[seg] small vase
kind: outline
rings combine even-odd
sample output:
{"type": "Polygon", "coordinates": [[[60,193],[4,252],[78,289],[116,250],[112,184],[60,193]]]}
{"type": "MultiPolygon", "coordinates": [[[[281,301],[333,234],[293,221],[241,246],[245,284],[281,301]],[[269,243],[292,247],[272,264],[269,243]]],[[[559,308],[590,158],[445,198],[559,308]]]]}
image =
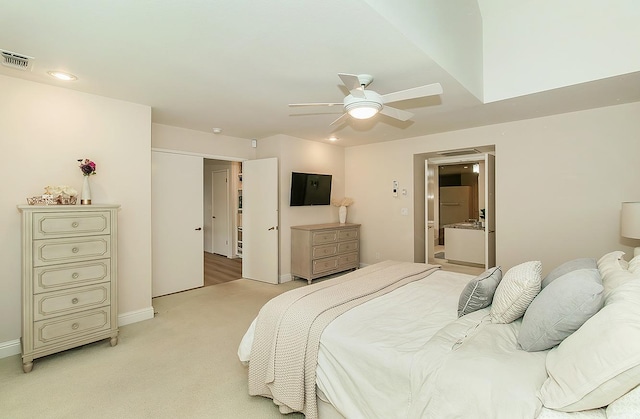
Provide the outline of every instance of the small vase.
{"type": "Polygon", "coordinates": [[[81,205],[91,205],[91,192],[89,180],[89,176],[84,175],[83,178],[83,185],[81,195],[81,202],[80,200],[81,205]]]}
{"type": "Polygon", "coordinates": [[[339,222],[342,224],[346,223],[347,211],[347,207],[345,206],[340,206],[339,209],[339,222]]]}

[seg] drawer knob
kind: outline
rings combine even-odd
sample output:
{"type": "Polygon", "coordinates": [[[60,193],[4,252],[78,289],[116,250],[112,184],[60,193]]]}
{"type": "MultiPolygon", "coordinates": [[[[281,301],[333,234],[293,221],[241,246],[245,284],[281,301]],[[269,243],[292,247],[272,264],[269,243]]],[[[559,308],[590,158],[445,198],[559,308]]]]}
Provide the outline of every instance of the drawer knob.
{"type": "Polygon", "coordinates": [[[73,323],[72,326],[71,326],[73,330],[75,330],[79,328],[79,323],[73,323]]]}
{"type": "Polygon", "coordinates": [[[73,228],[77,228],[79,225],[79,223],[74,221],[72,224],[72,226],[73,228]]]}
{"type": "Polygon", "coordinates": [[[72,250],[73,253],[77,253],[79,252],[79,248],[75,247],[73,247],[72,250]]]}
{"type": "Polygon", "coordinates": [[[80,275],[76,272],[75,271],[72,275],[73,280],[74,279],[77,279],[79,276],[80,275]]]}
{"type": "Polygon", "coordinates": [[[71,302],[73,303],[71,304],[77,304],[79,302],[78,298],[73,298],[71,302]]]}

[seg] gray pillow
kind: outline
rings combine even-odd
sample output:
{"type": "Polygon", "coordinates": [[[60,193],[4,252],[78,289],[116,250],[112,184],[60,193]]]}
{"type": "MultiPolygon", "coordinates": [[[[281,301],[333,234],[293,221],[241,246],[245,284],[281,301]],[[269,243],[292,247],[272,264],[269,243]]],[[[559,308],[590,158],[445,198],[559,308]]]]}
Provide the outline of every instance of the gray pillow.
{"type": "Polygon", "coordinates": [[[572,260],[566,262],[557,267],[548,274],[542,281],[541,286],[543,289],[553,281],[558,278],[572,271],[583,269],[597,269],[597,263],[596,259],[592,258],[580,258],[572,260]]]}
{"type": "Polygon", "coordinates": [[[598,269],[578,269],[570,272],[556,279],[540,292],[530,305],[524,315],[517,340],[520,347],[527,351],[539,351],[549,349],[559,344],[567,337],[580,328],[584,323],[601,309],[604,303],[604,289],[598,269]]]}
{"type": "Polygon", "coordinates": [[[459,298],[458,311],[458,317],[468,314],[486,307],[490,305],[497,287],[502,278],[501,266],[491,268],[469,282],[463,290],[459,298]]]}

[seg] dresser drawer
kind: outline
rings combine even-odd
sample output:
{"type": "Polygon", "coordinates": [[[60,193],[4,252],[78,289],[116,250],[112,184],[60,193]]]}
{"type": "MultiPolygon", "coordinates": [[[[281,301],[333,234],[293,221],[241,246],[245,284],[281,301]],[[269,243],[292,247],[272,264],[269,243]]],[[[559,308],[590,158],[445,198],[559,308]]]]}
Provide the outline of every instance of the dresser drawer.
{"type": "Polygon", "coordinates": [[[345,253],[358,251],[359,247],[359,243],[356,239],[356,241],[344,242],[338,243],[338,253],[345,253]]]}
{"type": "Polygon", "coordinates": [[[39,240],[33,242],[33,266],[35,267],[91,259],[107,258],[111,256],[111,251],[110,236],[97,236],[97,237],[39,240]]]}
{"type": "Polygon", "coordinates": [[[315,245],[330,243],[338,241],[338,232],[334,230],[330,231],[320,231],[312,233],[312,244],[315,245]]]}
{"type": "Polygon", "coordinates": [[[334,244],[329,244],[331,245],[314,246],[312,250],[312,259],[316,259],[321,258],[333,256],[337,254],[338,250],[338,245],[334,244]]]}
{"type": "Polygon", "coordinates": [[[111,259],[103,259],[99,260],[86,262],[72,263],[34,268],[33,273],[33,292],[37,294],[50,291],[110,281],[111,277],[110,271],[111,259]]]}
{"type": "Polygon", "coordinates": [[[359,234],[358,233],[358,229],[354,228],[355,229],[348,229],[340,230],[338,233],[338,240],[341,241],[350,240],[354,240],[358,239],[359,234]]]}
{"type": "Polygon", "coordinates": [[[67,290],[57,291],[41,294],[34,296],[34,320],[42,320],[48,318],[77,312],[110,304],[110,283],[104,283],[91,286],[81,287],[67,290]]]}
{"type": "Polygon", "coordinates": [[[79,212],[53,213],[35,213],[33,216],[33,238],[38,239],[92,235],[109,234],[111,226],[110,219],[110,213],[107,211],[89,213],[79,212]]]}
{"type": "Polygon", "coordinates": [[[352,253],[350,254],[342,255],[338,257],[338,267],[342,269],[355,268],[359,267],[359,257],[358,253],[352,253]]]}
{"type": "Polygon", "coordinates": [[[34,322],[34,334],[33,338],[34,348],[39,348],[61,342],[75,339],[101,331],[109,330],[111,326],[110,321],[110,307],[107,306],[96,309],[40,321],[34,322]]]}
{"type": "Polygon", "coordinates": [[[338,266],[338,257],[331,257],[333,258],[328,258],[316,260],[313,261],[312,273],[315,274],[335,270],[338,266]]]}

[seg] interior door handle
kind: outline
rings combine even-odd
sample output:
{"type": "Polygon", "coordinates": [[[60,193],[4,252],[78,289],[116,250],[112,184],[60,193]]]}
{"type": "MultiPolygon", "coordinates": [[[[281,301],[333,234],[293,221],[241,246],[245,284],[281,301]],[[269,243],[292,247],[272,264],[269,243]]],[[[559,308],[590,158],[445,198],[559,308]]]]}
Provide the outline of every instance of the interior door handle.
{"type": "Polygon", "coordinates": [[[200,227],[199,227],[195,229],[195,231],[199,231],[203,229],[200,227]]]}
{"type": "Polygon", "coordinates": [[[276,226],[274,226],[270,228],[269,227],[268,231],[276,230],[279,228],[276,226]]]}

